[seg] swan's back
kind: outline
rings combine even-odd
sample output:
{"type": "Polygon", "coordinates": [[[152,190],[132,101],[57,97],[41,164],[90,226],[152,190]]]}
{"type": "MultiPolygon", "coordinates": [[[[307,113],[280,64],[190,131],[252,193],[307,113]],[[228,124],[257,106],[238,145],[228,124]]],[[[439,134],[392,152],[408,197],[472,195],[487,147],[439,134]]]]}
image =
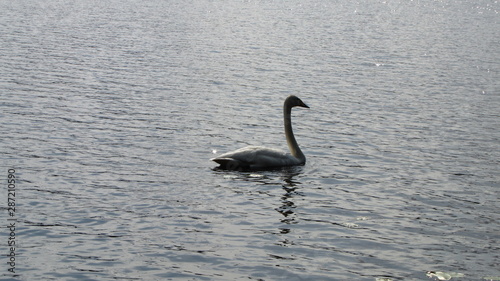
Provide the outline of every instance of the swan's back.
{"type": "Polygon", "coordinates": [[[292,155],[283,151],[259,146],[251,146],[242,148],[235,151],[226,153],[210,160],[217,162],[223,169],[238,170],[240,169],[245,170],[271,169],[273,168],[305,164],[303,162],[292,155]]]}

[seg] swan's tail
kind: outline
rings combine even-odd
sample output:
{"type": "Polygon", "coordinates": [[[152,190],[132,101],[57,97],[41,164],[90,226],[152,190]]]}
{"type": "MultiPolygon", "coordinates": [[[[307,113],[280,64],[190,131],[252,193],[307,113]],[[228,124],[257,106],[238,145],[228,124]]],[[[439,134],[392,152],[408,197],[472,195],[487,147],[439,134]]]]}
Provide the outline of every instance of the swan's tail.
{"type": "Polygon", "coordinates": [[[249,169],[249,167],[248,163],[243,162],[232,158],[213,158],[211,160],[219,164],[219,168],[221,169],[230,170],[244,170],[249,169]]]}

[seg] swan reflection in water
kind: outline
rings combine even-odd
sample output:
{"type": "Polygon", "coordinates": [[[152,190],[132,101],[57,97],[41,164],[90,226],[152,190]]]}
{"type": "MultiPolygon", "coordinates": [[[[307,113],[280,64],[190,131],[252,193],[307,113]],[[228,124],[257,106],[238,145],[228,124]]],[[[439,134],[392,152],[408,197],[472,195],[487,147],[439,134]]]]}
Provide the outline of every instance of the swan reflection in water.
{"type": "MultiPolygon", "coordinates": [[[[276,169],[259,172],[241,171],[233,171],[229,172],[219,169],[213,169],[218,174],[223,175],[226,179],[251,183],[256,187],[274,187],[269,189],[263,188],[258,188],[257,193],[274,197],[273,202],[274,210],[281,215],[279,219],[280,224],[276,231],[271,231],[271,233],[278,234],[288,234],[291,230],[290,225],[299,223],[300,219],[294,210],[301,205],[296,206],[296,200],[306,195],[301,191],[302,183],[296,179],[301,177],[304,167],[300,166],[291,166],[289,167],[284,167],[280,169],[276,169]],[[277,187],[281,186],[281,189],[274,189],[275,185],[277,187]]],[[[239,193],[246,193],[248,196],[254,194],[256,190],[254,189],[243,191],[238,185],[230,184],[230,188],[239,193]]],[[[284,240],[279,242],[283,245],[288,244],[289,238],[283,237],[284,240]]]]}
{"type": "Polygon", "coordinates": [[[230,152],[221,155],[210,160],[217,162],[220,166],[217,168],[231,170],[260,170],[273,169],[283,167],[301,165],[305,164],[306,160],[305,156],[299,147],[293,133],[291,122],[291,109],[294,107],[300,107],[309,108],[302,100],[292,94],[291,96],[287,97],[284,103],[284,120],[285,134],[290,153],[287,153],[283,151],[259,146],[249,146],[230,152]]]}
{"type": "MultiPolygon", "coordinates": [[[[300,192],[296,190],[300,188],[300,183],[292,178],[300,174],[300,171],[289,171],[289,173],[286,173],[284,177],[282,187],[285,192],[281,197],[281,206],[275,210],[284,216],[281,220],[282,223],[289,224],[294,224],[298,223],[294,214],[294,210],[296,207],[295,203],[293,199],[298,196],[305,196],[300,192]]],[[[280,232],[285,233],[291,232],[289,228],[282,228],[280,232]]]]}

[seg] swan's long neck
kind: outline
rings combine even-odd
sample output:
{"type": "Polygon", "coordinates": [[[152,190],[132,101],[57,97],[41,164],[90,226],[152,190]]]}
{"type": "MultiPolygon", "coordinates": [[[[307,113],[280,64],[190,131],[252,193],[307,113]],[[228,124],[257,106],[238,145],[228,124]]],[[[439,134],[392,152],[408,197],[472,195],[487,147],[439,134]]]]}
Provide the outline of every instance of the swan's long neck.
{"type": "Polygon", "coordinates": [[[284,108],[284,121],[285,133],[288,146],[290,151],[293,156],[305,163],[305,156],[300,149],[296,140],[293,133],[291,121],[291,113],[292,105],[286,102],[285,101],[284,108]]]}

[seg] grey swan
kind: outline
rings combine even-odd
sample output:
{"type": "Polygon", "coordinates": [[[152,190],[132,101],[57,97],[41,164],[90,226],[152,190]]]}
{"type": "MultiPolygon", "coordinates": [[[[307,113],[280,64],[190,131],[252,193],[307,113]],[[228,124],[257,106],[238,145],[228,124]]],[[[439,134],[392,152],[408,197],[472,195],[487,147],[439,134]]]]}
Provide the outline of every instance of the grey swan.
{"type": "Polygon", "coordinates": [[[294,107],[299,107],[310,108],[302,100],[295,96],[291,95],[285,99],[283,110],[284,114],[284,121],[285,135],[290,153],[279,150],[258,146],[249,146],[231,152],[230,151],[210,160],[217,162],[220,166],[217,168],[231,170],[258,170],[273,169],[290,166],[301,165],[305,164],[306,160],[305,156],[299,147],[292,130],[291,117],[291,109],[294,107]]]}

